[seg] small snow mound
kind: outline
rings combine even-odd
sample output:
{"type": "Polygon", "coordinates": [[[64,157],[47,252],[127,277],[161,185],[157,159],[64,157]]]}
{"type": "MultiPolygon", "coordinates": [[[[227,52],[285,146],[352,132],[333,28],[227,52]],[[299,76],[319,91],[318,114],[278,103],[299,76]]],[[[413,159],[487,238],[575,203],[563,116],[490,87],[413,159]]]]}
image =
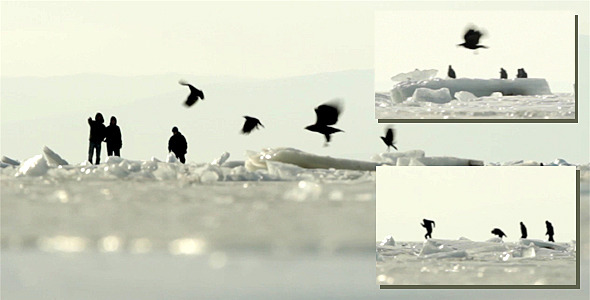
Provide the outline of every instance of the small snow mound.
{"type": "Polygon", "coordinates": [[[390,235],[384,238],[380,244],[380,246],[395,246],[395,242],[394,238],[390,235]]]}
{"type": "Polygon", "coordinates": [[[49,168],[46,159],[41,155],[37,155],[24,161],[15,176],[41,176],[46,174],[49,168]]]}
{"type": "Polygon", "coordinates": [[[69,165],[67,164],[69,163],[62,158],[56,153],[46,146],[44,146],[42,152],[43,150],[43,155],[47,162],[49,166],[69,165]]]}
{"type": "Polygon", "coordinates": [[[430,80],[434,78],[438,72],[438,70],[434,69],[422,70],[416,69],[413,71],[405,73],[401,73],[391,77],[391,80],[395,82],[404,81],[415,81],[430,80]]]}
{"type": "Polygon", "coordinates": [[[174,163],[178,162],[177,158],[175,156],[171,151],[170,153],[168,153],[167,157],[166,162],[170,163],[174,163]]]}
{"type": "Polygon", "coordinates": [[[17,160],[15,160],[5,156],[1,156],[3,157],[0,160],[0,162],[4,163],[8,165],[16,166],[20,165],[20,162],[17,160]]]}
{"type": "Polygon", "coordinates": [[[216,165],[220,166],[224,164],[230,156],[230,154],[229,152],[225,152],[221,154],[221,156],[211,162],[211,165],[216,165]]]}
{"type": "Polygon", "coordinates": [[[410,151],[398,152],[387,152],[376,154],[371,157],[371,161],[385,163],[396,164],[398,159],[403,157],[408,158],[418,158],[425,157],[425,152],[422,150],[408,150],[410,151]]]}
{"type": "Polygon", "coordinates": [[[161,160],[160,160],[154,156],[152,156],[150,160],[154,162],[161,162],[161,160]]]}
{"type": "Polygon", "coordinates": [[[566,160],[562,159],[558,159],[560,158],[556,159],[552,162],[552,165],[559,166],[572,166],[572,164],[568,163],[566,160]]]}
{"type": "Polygon", "coordinates": [[[416,101],[427,102],[437,103],[441,104],[450,102],[453,98],[451,97],[450,92],[448,88],[433,89],[427,88],[417,88],[414,92],[412,96],[412,100],[416,101]]]}
{"type": "Polygon", "coordinates": [[[461,237],[457,240],[466,241],[471,241],[471,240],[465,237],[461,237]]]}
{"type": "Polygon", "coordinates": [[[460,101],[472,101],[478,98],[473,94],[469,92],[465,91],[460,91],[455,93],[454,94],[454,98],[460,101]]]}
{"type": "Polygon", "coordinates": [[[486,241],[486,242],[495,243],[503,243],[503,240],[502,239],[497,237],[492,237],[494,238],[491,238],[487,240],[486,241]]]}
{"type": "Polygon", "coordinates": [[[116,156],[109,156],[105,162],[107,164],[118,164],[122,162],[124,160],[120,157],[116,156]]]}

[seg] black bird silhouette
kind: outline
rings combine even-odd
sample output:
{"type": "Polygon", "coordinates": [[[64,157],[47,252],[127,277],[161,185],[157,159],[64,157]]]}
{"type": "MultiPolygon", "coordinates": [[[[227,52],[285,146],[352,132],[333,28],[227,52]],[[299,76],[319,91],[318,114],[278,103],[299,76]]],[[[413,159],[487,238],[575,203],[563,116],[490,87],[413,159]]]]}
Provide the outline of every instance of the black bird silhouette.
{"type": "Polygon", "coordinates": [[[482,48],[487,48],[489,47],[483,45],[479,45],[479,39],[484,35],[480,31],[474,28],[471,28],[465,33],[464,38],[465,42],[461,44],[456,45],[458,46],[462,46],[468,49],[477,50],[475,49],[482,48]]]}
{"type": "Polygon", "coordinates": [[[448,77],[451,78],[455,79],[456,77],[455,71],[453,70],[451,65],[449,65],[448,72],[448,77]]]}
{"type": "Polygon", "coordinates": [[[507,237],[504,232],[501,229],[495,228],[491,231],[492,234],[497,235],[499,235],[497,236],[501,238],[503,237],[507,237]]]}
{"type": "Polygon", "coordinates": [[[388,147],[387,148],[388,153],[390,149],[390,147],[392,147],[396,150],[398,150],[398,148],[393,144],[395,141],[394,135],[394,131],[392,128],[388,128],[384,137],[382,136],[381,138],[383,141],[388,147]]]}
{"type": "Polygon", "coordinates": [[[517,70],[517,78],[527,78],[528,76],[529,75],[525,72],[524,68],[522,68],[517,70]]]}
{"type": "Polygon", "coordinates": [[[191,93],[190,93],[185,102],[185,105],[189,107],[196,103],[199,99],[204,100],[204,92],[196,88],[192,85],[183,80],[179,80],[179,84],[184,85],[189,87],[191,93]]]}
{"type": "Polygon", "coordinates": [[[528,236],[527,229],[523,222],[520,222],[521,238],[525,239],[528,236]]]}
{"type": "Polygon", "coordinates": [[[264,125],[256,118],[248,116],[243,116],[246,120],[244,124],[241,132],[243,133],[241,134],[248,134],[255,129],[259,129],[258,126],[259,125],[263,127],[264,129],[264,125]]]}
{"type": "Polygon", "coordinates": [[[338,102],[332,102],[323,104],[315,108],[316,118],[316,123],[312,125],[305,127],[307,130],[320,133],[324,135],[326,139],[326,142],[325,146],[327,146],[331,139],[331,135],[337,132],[344,132],[341,130],[328,125],[335,125],[342,110],[342,105],[338,102]]]}
{"type": "Polygon", "coordinates": [[[505,69],[501,68],[500,73],[500,78],[503,79],[507,79],[507,73],[505,69]]]}

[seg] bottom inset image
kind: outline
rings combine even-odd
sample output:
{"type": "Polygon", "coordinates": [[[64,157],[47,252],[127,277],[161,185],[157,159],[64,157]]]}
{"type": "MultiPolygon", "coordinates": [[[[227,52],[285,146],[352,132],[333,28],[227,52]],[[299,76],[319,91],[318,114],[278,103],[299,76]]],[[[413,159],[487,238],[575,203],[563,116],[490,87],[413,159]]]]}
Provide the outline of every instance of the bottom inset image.
{"type": "Polygon", "coordinates": [[[579,218],[577,192],[577,175],[575,167],[512,167],[378,167],[376,183],[376,256],[377,284],[384,288],[579,288],[579,260],[577,243],[579,218]]]}

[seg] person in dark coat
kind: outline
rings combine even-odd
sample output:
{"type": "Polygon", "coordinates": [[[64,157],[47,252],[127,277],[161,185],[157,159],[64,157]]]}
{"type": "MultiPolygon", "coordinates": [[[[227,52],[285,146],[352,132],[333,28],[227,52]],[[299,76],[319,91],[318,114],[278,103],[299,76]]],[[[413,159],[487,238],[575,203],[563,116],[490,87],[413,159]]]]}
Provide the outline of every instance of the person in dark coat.
{"type": "Polygon", "coordinates": [[[554,235],[554,229],[552,225],[549,221],[545,221],[546,225],[547,231],[545,235],[547,235],[549,236],[548,241],[553,242],[555,242],[553,237],[554,235]]]}
{"type": "Polygon", "coordinates": [[[181,163],[185,164],[185,154],[187,153],[187,149],[188,147],[187,142],[184,136],[179,132],[177,127],[173,127],[172,132],[174,133],[173,134],[169,140],[168,147],[168,151],[174,153],[177,159],[179,159],[181,163]]]}
{"type": "Polygon", "coordinates": [[[120,156],[120,150],[122,147],[122,138],[120,129],[117,125],[117,120],[115,116],[112,116],[110,120],[110,125],[106,129],[106,134],[105,141],[107,145],[107,152],[108,156],[120,156]]]}
{"type": "Polygon", "coordinates": [[[88,160],[91,164],[93,159],[94,150],[96,149],[96,164],[100,164],[100,160],[101,144],[104,139],[105,135],[105,130],[104,119],[101,113],[97,112],[95,116],[95,121],[90,116],[88,119],[88,123],[90,127],[89,145],[88,160]]]}
{"type": "Polygon", "coordinates": [[[431,220],[423,219],[423,223],[421,223],[422,227],[424,227],[427,231],[427,233],[425,235],[425,239],[432,238],[431,234],[432,234],[433,229],[431,229],[435,226],[435,222],[431,220]]]}

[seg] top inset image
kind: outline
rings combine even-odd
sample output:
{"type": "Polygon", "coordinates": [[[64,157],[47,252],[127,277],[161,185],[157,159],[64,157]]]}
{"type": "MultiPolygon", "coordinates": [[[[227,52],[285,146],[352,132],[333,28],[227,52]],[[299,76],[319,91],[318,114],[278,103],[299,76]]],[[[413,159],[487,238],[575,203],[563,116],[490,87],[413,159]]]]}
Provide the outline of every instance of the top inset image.
{"type": "Polygon", "coordinates": [[[577,122],[577,16],[570,12],[558,11],[383,11],[375,13],[375,114],[380,123],[403,122],[577,122]]]}

